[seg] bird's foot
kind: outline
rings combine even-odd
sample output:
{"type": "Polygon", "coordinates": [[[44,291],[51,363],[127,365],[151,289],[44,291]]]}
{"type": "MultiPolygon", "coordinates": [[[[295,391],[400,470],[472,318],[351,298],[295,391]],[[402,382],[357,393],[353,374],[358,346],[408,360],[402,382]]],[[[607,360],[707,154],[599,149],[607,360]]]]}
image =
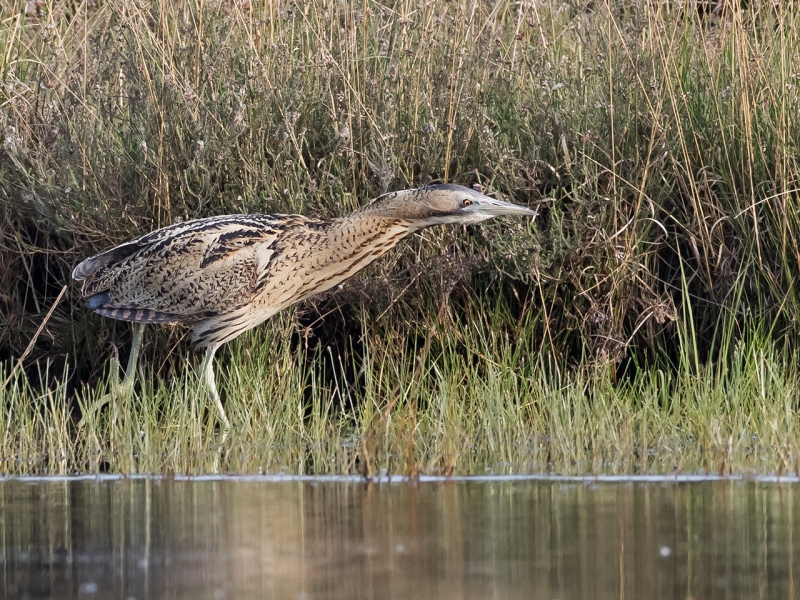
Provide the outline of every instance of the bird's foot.
{"type": "MultiPolygon", "coordinates": [[[[117,375],[111,383],[111,390],[102,396],[89,406],[82,410],[82,417],[78,424],[79,428],[86,425],[87,420],[91,420],[102,408],[113,400],[127,400],[133,395],[133,377],[126,376],[121,383],[117,375]]],[[[115,373],[117,369],[113,369],[115,373]]]]}

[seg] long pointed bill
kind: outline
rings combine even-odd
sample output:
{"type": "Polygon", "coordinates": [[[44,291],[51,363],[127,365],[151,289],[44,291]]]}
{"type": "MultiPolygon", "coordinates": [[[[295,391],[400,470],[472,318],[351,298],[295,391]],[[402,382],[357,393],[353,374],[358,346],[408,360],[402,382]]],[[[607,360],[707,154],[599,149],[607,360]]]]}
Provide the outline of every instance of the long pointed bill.
{"type": "Polygon", "coordinates": [[[538,215],[537,211],[526,207],[488,197],[484,197],[465,210],[483,216],[490,217],[506,215],[522,215],[534,217],[538,215]]]}

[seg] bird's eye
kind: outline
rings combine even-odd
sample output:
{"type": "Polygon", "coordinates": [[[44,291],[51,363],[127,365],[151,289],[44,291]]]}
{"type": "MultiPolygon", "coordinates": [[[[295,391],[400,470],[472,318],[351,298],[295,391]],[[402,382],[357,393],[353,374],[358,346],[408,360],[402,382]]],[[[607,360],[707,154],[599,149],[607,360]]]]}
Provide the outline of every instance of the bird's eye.
{"type": "Polygon", "coordinates": [[[473,203],[472,201],[468,199],[464,199],[461,204],[463,209],[464,208],[471,206],[473,203]]]}

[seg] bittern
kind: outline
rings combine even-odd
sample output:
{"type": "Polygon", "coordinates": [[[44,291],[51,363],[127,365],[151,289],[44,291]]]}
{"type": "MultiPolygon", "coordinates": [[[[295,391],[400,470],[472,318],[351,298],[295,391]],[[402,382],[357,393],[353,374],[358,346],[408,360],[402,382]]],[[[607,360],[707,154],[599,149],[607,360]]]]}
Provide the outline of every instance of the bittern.
{"type": "Polygon", "coordinates": [[[230,426],[215,385],[213,358],[219,346],[270,318],[282,309],[338,285],[394,247],[409,234],[434,225],[475,223],[501,215],[537,215],[532,209],[495,199],[456,184],[442,184],[384,194],[344,218],[318,220],[299,215],[242,214],[213,217],[178,223],[147,234],[82,261],[73,271],[72,278],[82,282],[82,294],[88,307],[100,315],[134,323],[133,343],[121,391],[128,394],[132,391],[144,323],[183,323],[191,325],[194,345],[206,349],[200,372],[226,428],[230,426]]]}

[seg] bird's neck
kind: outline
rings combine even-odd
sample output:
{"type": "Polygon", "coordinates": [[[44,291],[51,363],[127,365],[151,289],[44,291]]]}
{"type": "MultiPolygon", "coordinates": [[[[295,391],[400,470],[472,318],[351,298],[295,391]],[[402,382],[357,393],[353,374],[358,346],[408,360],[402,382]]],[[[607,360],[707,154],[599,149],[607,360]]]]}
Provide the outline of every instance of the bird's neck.
{"type": "Polygon", "coordinates": [[[406,221],[356,212],[348,216],[334,221],[328,232],[327,240],[330,250],[338,255],[341,260],[353,259],[364,263],[360,266],[365,266],[381,256],[392,248],[411,232],[410,224],[406,221]]]}
{"type": "Polygon", "coordinates": [[[303,267],[306,274],[303,280],[307,292],[302,294],[301,299],[328,290],[341,283],[386,253],[409,233],[408,222],[355,213],[346,217],[331,221],[325,231],[315,240],[309,240],[303,267]]]}

